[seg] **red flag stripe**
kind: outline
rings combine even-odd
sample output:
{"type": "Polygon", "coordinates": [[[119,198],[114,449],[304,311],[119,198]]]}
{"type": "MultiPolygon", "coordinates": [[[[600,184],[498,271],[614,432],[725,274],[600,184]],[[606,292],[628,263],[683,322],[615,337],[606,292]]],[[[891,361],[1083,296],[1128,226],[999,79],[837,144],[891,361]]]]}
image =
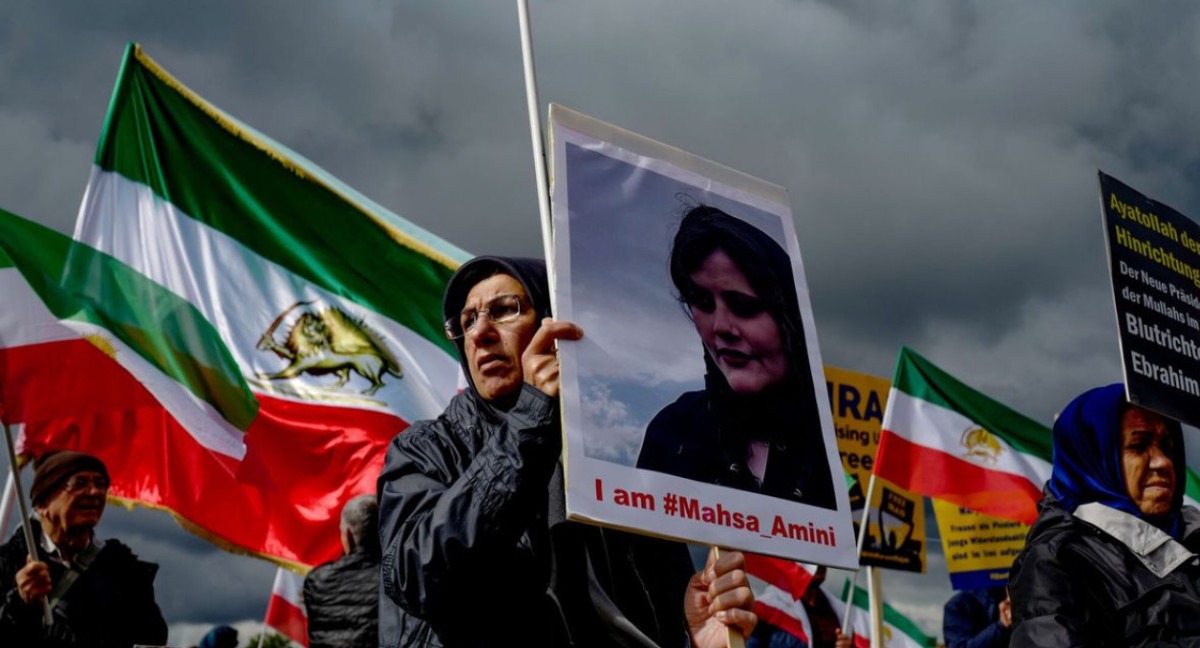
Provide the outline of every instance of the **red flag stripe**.
{"type": "Polygon", "coordinates": [[[799,639],[807,645],[809,643],[809,639],[800,620],[783,611],[756,600],[753,606],[753,611],[761,620],[780,628],[799,639]]]}
{"type": "Polygon", "coordinates": [[[1031,525],[1037,517],[1036,505],[1042,496],[1040,487],[1025,478],[1005,472],[990,470],[954,456],[916,444],[903,437],[885,430],[877,453],[876,474],[905,489],[955,503],[970,510],[1031,525]],[[908,470],[914,466],[919,466],[919,470],[908,470]]]}
{"type": "Polygon", "coordinates": [[[300,608],[280,596],[273,594],[268,604],[266,619],[266,625],[293,641],[302,646],[308,646],[307,629],[307,620],[300,608]]]}
{"type": "Polygon", "coordinates": [[[226,549],[266,556],[301,567],[336,559],[342,552],[336,524],[341,506],[355,495],[373,492],[388,440],[408,424],[394,416],[360,409],[300,404],[262,395],[260,414],[248,431],[246,463],[203,448],[130,373],[86,340],[70,340],[0,349],[0,406],[9,422],[24,422],[25,451],[38,455],[50,450],[69,449],[89,452],[104,460],[114,480],[109,496],[171,511],[190,529],[226,549]],[[308,461],[297,461],[297,446],[310,452],[308,461]]]}
{"type": "Polygon", "coordinates": [[[801,598],[807,589],[812,578],[815,567],[791,561],[750,553],[744,554],[746,563],[746,572],[790,594],[796,599],[801,598]]]}

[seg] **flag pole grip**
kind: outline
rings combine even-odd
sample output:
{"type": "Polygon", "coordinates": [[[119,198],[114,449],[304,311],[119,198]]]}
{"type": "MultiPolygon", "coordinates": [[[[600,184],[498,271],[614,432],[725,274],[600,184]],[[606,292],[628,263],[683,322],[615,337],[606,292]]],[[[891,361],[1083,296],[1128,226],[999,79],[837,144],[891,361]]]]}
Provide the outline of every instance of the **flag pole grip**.
{"type": "MultiPolygon", "coordinates": [[[[869,513],[876,482],[876,475],[872,472],[866,493],[863,508],[863,514],[856,543],[856,555],[860,561],[869,523],[869,513]]],[[[852,636],[851,622],[853,609],[852,602],[857,584],[858,570],[853,573],[846,597],[842,623],[842,630],[845,635],[852,636]]]]}
{"type": "MultiPolygon", "coordinates": [[[[28,508],[18,482],[16,489],[16,498],[22,527],[30,557],[36,557],[36,542],[30,520],[28,508]]],[[[15,450],[15,446],[10,429],[5,421],[0,421],[0,427],[3,427],[10,470],[10,475],[15,476],[19,474],[15,450]]],[[[48,627],[54,624],[48,599],[43,597],[43,624],[48,627]]]]}
{"type": "MultiPolygon", "coordinates": [[[[727,626],[727,644],[728,648],[746,648],[745,639],[739,630],[731,626],[727,626]]],[[[717,560],[719,559],[723,551],[729,551],[724,550],[720,547],[713,545],[712,548],[715,552],[717,560]]]]}
{"type": "Polygon", "coordinates": [[[517,0],[527,105],[529,120],[539,212],[541,224],[544,252],[550,291],[551,312],[556,314],[555,282],[552,222],[547,174],[547,159],[544,135],[540,119],[538,94],[530,24],[528,0],[517,0]]]}

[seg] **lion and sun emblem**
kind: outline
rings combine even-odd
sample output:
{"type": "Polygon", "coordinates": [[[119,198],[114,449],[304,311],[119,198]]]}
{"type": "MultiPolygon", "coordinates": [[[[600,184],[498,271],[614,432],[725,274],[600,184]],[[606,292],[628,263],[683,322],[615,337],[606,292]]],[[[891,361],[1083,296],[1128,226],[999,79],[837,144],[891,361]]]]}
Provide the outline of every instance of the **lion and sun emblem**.
{"type": "Polygon", "coordinates": [[[966,450],[965,456],[970,459],[980,460],[986,463],[996,463],[1005,449],[992,433],[981,427],[972,425],[965,428],[959,441],[966,450]]]}
{"type": "Polygon", "coordinates": [[[333,391],[344,391],[353,373],[367,380],[370,386],[360,392],[363,396],[372,396],[385,385],[384,376],[403,378],[402,366],[388,346],[383,336],[366,324],[362,318],[353,317],[337,307],[309,308],[315,301],[300,301],[285,309],[264,332],[256,346],[259,351],[269,352],[288,362],[287,366],[273,373],[259,373],[257,377],[269,381],[279,381],[297,378],[306,374],[311,376],[336,375],[336,382],[324,388],[333,391]],[[297,308],[302,310],[282,339],[275,339],[276,331],[297,308]]]}

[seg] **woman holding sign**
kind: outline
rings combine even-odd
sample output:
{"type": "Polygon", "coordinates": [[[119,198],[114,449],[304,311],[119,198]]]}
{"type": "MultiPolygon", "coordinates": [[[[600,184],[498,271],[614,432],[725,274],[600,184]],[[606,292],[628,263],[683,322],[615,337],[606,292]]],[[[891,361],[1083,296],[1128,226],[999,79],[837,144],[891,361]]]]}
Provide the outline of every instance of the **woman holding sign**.
{"type": "Polygon", "coordinates": [[[705,390],[685,393],[658,413],[649,424],[636,467],[832,509],[836,507],[830,469],[821,432],[796,288],[788,255],[778,243],[762,231],[714,207],[702,205],[687,211],[675,236],[670,259],[670,272],[678,297],[702,341],[706,369],[705,390]]]}
{"type": "Polygon", "coordinates": [[[1126,402],[1121,383],[1087,391],[1068,404],[1053,428],[1053,470],[1037,520],[1028,537],[1027,546],[1014,564],[1010,586],[1014,624],[1012,646],[1093,646],[1178,645],[1175,640],[1200,637],[1200,567],[1194,554],[1200,552],[1200,511],[1182,504],[1187,471],[1180,423],[1126,402]]]}

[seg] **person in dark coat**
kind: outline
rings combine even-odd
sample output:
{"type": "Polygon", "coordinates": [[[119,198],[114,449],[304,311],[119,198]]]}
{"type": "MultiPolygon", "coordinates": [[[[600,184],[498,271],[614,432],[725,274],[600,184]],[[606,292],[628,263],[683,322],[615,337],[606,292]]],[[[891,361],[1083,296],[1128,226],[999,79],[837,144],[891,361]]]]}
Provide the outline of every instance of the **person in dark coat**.
{"type": "Polygon", "coordinates": [[[727,552],[694,575],[689,553],[683,544],[567,521],[564,508],[556,342],[579,339],[583,334],[575,324],[549,319],[549,295],[544,262],[481,256],[463,265],[449,281],[443,305],[448,335],[455,340],[469,384],[436,420],[416,422],[391,442],[379,481],[383,600],[380,606],[380,646],[530,646],[537,647],[726,646],[729,625],[749,634],[756,620],[750,609],[753,601],[740,552],[727,552]]]}
{"type": "Polygon", "coordinates": [[[701,205],[687,211],[674,238],[670,259],[670,274],[680,301],[700,336],[706,370],[704,390],[685,393],[661,410],[649,423],[636,464],[639,468],[796,501],[828,509],[836,508],[835,487],[821,427],[803,324],[789,256],[779,244],[761,230],[714,207],[701,205]]]}
{"type": "Polygon", "coordinates": [[[1200,511],[1182,504],[1186,477],[1183,433],[1178,422],[1127,402],[1121,383],[1087,391],[1069,403],[1053,425],[1053,471],[1025,548],[1014,563],[1010,584],[1014,625],[1012,646],[1126,646],[1195,644],[1200,637],[1200,566],[1195,555],[1200,552],[1200,511]]]}
{"type": "Polygon", "coordinates": [[[944,605],[943,632],[946,648],[1001,648],[1009,645],[1012,625],[1011,604],[1005,586],[959,591],[944,605]]]}
{"type": "Polygon", "coordinates": [[[309,648],[378,648],[378,602],[380,554],[377,517],[378,506],[374,495],[363,495],[352,499],[343,507],[339,528],[345,555],[337,560],[317,566],[306,577],[303,588],[303,598],[307,616],[309,648]]]}
{"type": "Polygon", "coordinates": [[[167,638],[167,626],[155,601],[153,586],[157,565],[138,560],[131,550],[116,539],[99,539],[94,531],[104,511],[110,480],[105,466],[98,458],[82,453],[65,451],[44,455],[36,466],[30,497],[38,518],[30,521],[37,546],[31,553],[20,528],[0,550],[0,644],[29,648],[73,647],[128,648],[134,644],[163,645],[167,638]],[[49,627],[43,626],[43,600],[51,603],[53,622],[49,627]]]}

